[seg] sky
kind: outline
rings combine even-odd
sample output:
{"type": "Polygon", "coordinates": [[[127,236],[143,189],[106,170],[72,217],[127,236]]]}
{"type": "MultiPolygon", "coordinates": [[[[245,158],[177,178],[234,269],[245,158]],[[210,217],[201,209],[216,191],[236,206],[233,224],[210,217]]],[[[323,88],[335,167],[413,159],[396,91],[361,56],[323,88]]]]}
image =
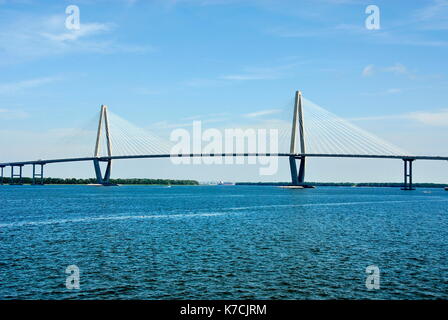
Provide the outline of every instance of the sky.
{"type": "MultiPolygon", "coordinates": [[[[107,104],[112,112],[140,127],[164,135],[197,119],[217,128],[235,125],[242,119],[261,117],[266,121],[278,108],[291,108],[295,90],[301,90],[306,98],[345,119],[391,143],[414,154],[448,155],[447,137],[448,115],[447,91],[448,87],[448,0],[407,1],[303,0],[164,0],[64,1],[0,0],[0,162],[30,160],[57,150],[63,152],[71,148],[70,144],[58,145],[65,134],[95,121],[101,104],[107,104]],[[80,12],[80,30],[66,29],[66,7],[76,5],[80,12]],[[380,9],[380,29],[366,29],[367,6],[374,4],[380,9]]],[[[289,181],[288,161],[281,158],[278,173],[273,176],[260,176],[258,165],[173,165],[168,159],[115,161],[112,177],[132,177],[243,181],[289,181]]],[[[402,181],[403,167],[401,160],[308,159],[307,181],[402,181]]],[[[414,181],[448,183],[448,163],[417,161],[414,167],[414,181]]],[[[92,163],[46,165],[46,176],[75,177],[94,177],[92,163]]],[[[25,168],[25,174],[30,175],[30,168],[25,168]]]]}

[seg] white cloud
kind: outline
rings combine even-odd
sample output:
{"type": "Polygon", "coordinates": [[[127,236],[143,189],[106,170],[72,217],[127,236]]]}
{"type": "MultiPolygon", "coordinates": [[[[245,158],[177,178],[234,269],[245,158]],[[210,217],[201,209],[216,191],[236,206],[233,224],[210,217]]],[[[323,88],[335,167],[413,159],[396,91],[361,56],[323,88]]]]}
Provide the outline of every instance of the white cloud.
{"type": "Polygon", "coordinates": [[[389,72],[397,74],[408,74],[409,72],[407,68],[403,65],[399,63],[396,63],[395,65],[388,67],[383,68],[384,73],[385,72],[389,72]]]}
{"type": "Polygon", "coordinates": [[[401,93],[406,90],[405,89],[399,88],[390,88],[390,89],[379,91],[374,92],[370,92],[362,93],[362,95],[371,96],[379,96],[386,95],[397,94],[401,93]]]}
{"type": "Polygon", "coordinates": [[[26,112],[21,110],[1,109],[0,110],[0,119],[5,120],[12,120],[28,118],[29,116],[30,115],[26,112]]]}
{"type": "Polygon", "coordinates": [[[373,116],[359,117],[347,118],[344,120],[351,121],[370,121],[385,120],[398,119],[402,119],[403,117],[403,115],[386,115],[382,116],[373,116]]]}
{"type": "Polygon", "coordinates": [[[395,65],[387,67],[385,67],[380,71],[392,73],[396,75],[402,75],[408,77],[408,78],[413,80],[416,79],[416,75],[410,70],[407,67],[400,63],[396,63],[395,65]]]}
{"type": "Polygon", "coordinates": [[[448,126],[448,109],[442,109],[442,110],[434,112],[424,112],[426,111],[418,112],[412,112],[408,114],[407,115],[408,118],[422,123],[431,126],[448,126]]]}
{"type": "Polygon", "coordinates": [[[186,127],[190,127],[193,125],[193,121],[200,121],[202,124],[217,123],[223,122],[229,119],[228,117],[228,113],[211,113],[213,114],[196,115],[182,118],[181,120],[185,122],[176,122],[160,121],[152,124],[151,128],[156,127],[163,129],[170,129],[186,127]]]}
{"type": "Polygon", "coordinates": [[[283,77],[288,74],[291,70],[295,69],[300,64],[305,62],[300,60],[300,62],[296,62],[284,65],[270,66],[268,67],[246,68],[244,73],[239,76],[244,79],[245,78],[249,80],[254,79],[254,80],[267,79],[275,79],[283,77]]]}
{"type": "Polygon", "coordinates": [[[429,126],[448,126],[448,108],[435,111],[418,111],[407,113],[391,115],[365,117],[351,118],[346,120],[353,121],[367,121],[390,120],[407,120],[416,121],[422,124],[429,126]]]}
{"type": "Polygon", "coordinates": [[[287,38],[314,38],[321,37],[325,38],[336,37],[352,37],[358,41],[366,42],[370,45],[373,43],[384,45],[394,45],[432,47],[444,47],[448,46],[448,41],[442,39],[434,38],[434,34],[425,34],[425,32],[436,30],[448,30],[448,21],[446,17],[448,14],[448,9],[444,14],[439,13],[438,18],[428,19],[405,19],[394,24],[393,28],[384,28],[375,32],[371,32],[361,25],[342,24],[323,27],[311,28],[305,28],[301,25],[272,27],[265,29],[267,33],[275,36],[287,38]]]}
{"type": "Polygon", "coordinates": [[[184,83],[186,86],[193,87],[213,87],[220,86],[225,84],[225,81],[221,80],[209,79],[199,78],[195,78],[189,80],[184,83]]]}
{"type": "Polygon", "coordinates": [[[446,23],[446,17],[448,13],[448,0],[433,0],[430,4],[423,8],[418,9],[415,14],[416,21],[428,21],[433,23],[435,22],[439,22],[439,20],[443,20],[445,22],[443,29],[444,29],[448,26],[446,23]]]}
{"type": "Polygon", "coordinates": [[[266,74],[235,74],[231,75],[228,75],[220,77],[220,78],[224,80],[237,81],[259,80],[265,80],[272,79],[276,78],[272,75],[266,74]]]}
{"type": "Polygon", "coordinates": [[[293,63],[289,64],[276,66],[264,67],[247,67],[243,69],[243,72],[234,74],[225,75],[218,78],[222,80],[233,81],[239,81],[262,80],[268,80],[281,78],[285,76],[293,69],[297,67],[300,63],[293,63]]]}
{"type": "Polygon", "coordinates": [[[88,22],[81,20],[81,26],[79,30],[69,30],[65,28],[65,14],[41,16],[22,13],[8,16],[9,20],[4,20],[0,22],[0,64],[8,64],[21,62],[46,57],[58,55],[84,53],[92,53],[107,54],[119,52],[139,53],[153,51],[154,47],[120,43],[110,38],[110,35],[116,27],[115,25],[110,23],[88,22]]]}
{"type": "Polygon", "coordinates": [[[41,86],[61,80],[61,77],[40,77],[42,78],[37,78],[15,82],[7,83],[0,83],[0,94],[9,94],[13,93],[22,92],[27,89],[33,88],[41,86]]]}
{"type": "Polygon", "coordinates": [[[186,120],[187,121],[204,119],[211,118],[215,118],[220,117],[227,116],[230,114],[226,113],[210,113],[212,114],[199,115],[195,115],[182,118],[182,120],[186,120]]]}
{"type": "Polygon", "coordinates": [[[266,30],[267,33],[280,37],[289,38],[297,38],[320,37],[325,37],[336,36],[342,34],[345,36],[350,35],[360,35],[364,36],[368,35],[368,30],[362,26],[358,25],[344,24],[338,24],[336,25],[332,25],[321,27],[315,28],[306,28],[302,25],[292,26],[286,26],[272,27],[266,30]]]}
{"type": "Polygon", "coordinates": [[[278,109],[270,109],[268,110],[263,110],[251,113],[246,114],[243,116],[250,118],[254,118],[263,116],[268,115],[274,114],[282,112],[282,110],[278,109]]]}
{"type": "Polygon", "coordinates": [[[41,33],[42,36],[54,41],[74,41],[84,37],[92,36],[112,30],[113,28],[111,24],[91,23],[82,23],[79,30],[67,30],[66,32],[56,33],[49,33],[45,32],[41,33]]]}
{"type": "Polygon", "coordinates": [[[306,29],[290,27],[277,27],[266,30],[267,33],[280,37],[285,38],[302,38],[315,37],[324,36],[335,33],[335,29],[306,29]]]}
{"type": "Polygon", "coordinates": [[[372,76],[374,73],[374,65],[368,65],[365,67],[364,68],[362,72],[362,75],[365,77],[372,76]]]}
{"type": "Polygon", "coordinates": [[[160,91],[151,89],[150,88],[141,87],[133,89],[133,90],[136,94],[145,95],[155,95],[160,93],[160,91]]]}
{"type": "Polygon", "coordinates": [[[215,79],[204,79],[198,78],[192,79],[184,83],[188,86],[195,87],[206,87],[223,86],[229,84],[233,82],[254,81],[259,80],[270,80],[282,78],[288,75],[293,69],[299,65],[299,63],[290,63],[290,64],[268,67],[247,67],[242,69],[244,70],[240,73],[237,73],[225,75],[220,76],[215,79]]]}
{"type": "Polygon", "coordinates": [[[396,75],[404,75],[411,79],[415,79],[416,77],[414,73],[409,70],[406,66],[400,63],[395,64],[391,66],[381,67],[376,67],[373,65],[368,65],[364,68],[362,72],[362,76],[367,77],[374,75],[377,72],[388,73],[392,73],[396,75]]]}
{"type": "Polygon", "coordinates": [[[401,93],[403,90],[399,88],[392,88],[390,89],[389,89],[385,92],[389,94],[394,94],[401,93]]]}

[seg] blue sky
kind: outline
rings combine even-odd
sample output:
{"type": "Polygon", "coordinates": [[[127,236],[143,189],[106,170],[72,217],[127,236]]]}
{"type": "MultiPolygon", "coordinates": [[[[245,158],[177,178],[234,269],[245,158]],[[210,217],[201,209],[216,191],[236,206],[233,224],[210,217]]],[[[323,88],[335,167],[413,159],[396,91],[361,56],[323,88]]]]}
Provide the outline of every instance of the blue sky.
{"type": "MultiPolygon", "coordinates": [[[[225,121],[223,114],[237,116],[283,107],[291,101],[296,89],[301,89],[307,98],[390,142],[412,152],[448,155],[446,143],[448,120],[447,78],[448,28],[448,0],[413,1],[295,0],[172,0],[60,1],[0,0],[0,144],[2,161],[36,158],[37,150],[51,148],[47,138],[53,138],[95,116],[100,104],[107,104],[116,113],[139,126],[159,131],[167,130],[194,116],[203,120],[225,121]],[[76,33],[65,28],[66,7],[73,4],[80,8],[81,29],[76,33]],[[366,8],[370,3],[380,7],[381,30],[365,29],[366,8]]],[[[208,167],[175,168],[163,161],[147,162],[126,162],[115,165],[115,176],[150,176],[192,178],[203,180],[267,180],[259,177],[256,169],[208,167]]],[[[318,180],[401,181],[401,163],[317,160],[310,164],[309,179],[318,180]]],[[[422,181],[448,181],[448,171],[445,163],[417,163],[416,179],[422,181]]],[[[48,167],[50,175],[69,176],[73,175],[92,176],[92,167],[87,165],[48,167]]],[[[288,180],[287,168],[269,180],[288,180]]]]}

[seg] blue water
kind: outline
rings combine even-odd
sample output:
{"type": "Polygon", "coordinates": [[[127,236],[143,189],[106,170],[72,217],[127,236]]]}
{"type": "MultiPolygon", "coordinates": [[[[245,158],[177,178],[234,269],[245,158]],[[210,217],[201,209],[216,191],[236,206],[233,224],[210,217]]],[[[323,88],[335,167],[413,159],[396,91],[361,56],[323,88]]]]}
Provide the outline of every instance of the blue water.
{"type": "Polygon", "coordinates": [[[310,190],[287,190],[274,187],[230,186],[185,186],[179,187],[127,186],[106,188],[85,186],[0,186],[0,299],[114,299],[332,299],[336,298],[373,299],[422,299],[448,298],[448,192],[440,189],[420,189],[410,192],[389,188],[350,188],[322,187],[310,190]],[[64,271],[69,264],[80,268],[80,289],[68,290],[65,285],[67,275],[64,271]],[[380,268],[380,290],[366,289],[366,268],[371,264],[380,268]]]}

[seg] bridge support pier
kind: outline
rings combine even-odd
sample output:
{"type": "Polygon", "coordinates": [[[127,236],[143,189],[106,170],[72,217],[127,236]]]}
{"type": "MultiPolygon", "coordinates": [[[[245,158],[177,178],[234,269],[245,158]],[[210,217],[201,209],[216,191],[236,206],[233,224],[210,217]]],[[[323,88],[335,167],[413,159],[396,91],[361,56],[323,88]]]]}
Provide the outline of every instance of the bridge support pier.
{"type": "Polygon", "coordinates": [[[297,170],[296,161],[294,156],[290,156],[289,158],[291,177],[292,185],[297,185],[299,184],[298,179],[298,175],[297,170]]]}
{"type": "Polygon", "coordinates": [[[305,157],[297,157],[291,156],[289,157],[290,167],[292,185],[296,185],[296,186],[305,184],[304,183],[305,177],[305,157]],[[297,169],[296,159],[300,159],[299,172],[297,169]]]}
{"type": "Polygon", "coordinates": [[[5,166],[0,166],[1,175],[0,178],[0,185],[3,185],[3,171],[5,168],[5,166]]]}
{"type": "Polygon", "coordinates": [[[299,171],[298,178],[299,184],[303,184],[305,179],[305,157],[302,157],[300,161],[299,171]]]}
{"type": "Polygon", "coordinates": [[[22,172],[23,164],[18,164],[20,165],[11,165],[11,178],[10,185],[21,185],[22,183],[22,172]],[[19,173],[17,174],[15,174],[14,169],[15,166],[19,167],[19,173]],[[14,178],[18,177],[18,183],[14,183],[14,178]]]}
{"type": "Polygon", "coordinates": [[[3,185],[4,183],[4,167],[6,166],[0,166],[1,175],[0,178],[0,185],[3,185]]]}
{"type": "Polygon", "coordinates": [[[404,163],[404,184],[402,190],[406,190],[407,191],[411,190],[415,190],[412,183],[412,164],[415,159],[403,159],[404,163]]]}
{"type": "Polygon", "coordinates": [[[111,168],[112,160],[105,160],[95,159],[94,161],[93,159],[97,183],[106,186],[112,186],[115,184],[110,183],[111,168]],[[106,170],[104,176],[102,174],[101,170],[100,161],[104,161],[108,163],[107,164],[106,170]]]}
{"type": "Polygon", "coordinates": [[[101,138],[103,122],[104,121],[105,132],[106,140],[107,153],[108,157],[112,157],[112,145],[110,135],[108,116],[107,110],[107,106],[103,105],[101,107],[99,121],[98,125],[97,136],[94,154],[95,159],[93,160],[97,183],[106,186],[114,186],[110,183],[111,167],[112,161],[110,158],[106,160],[100,158],[100,150],[101,138]],[[104,176],[103,176],[101,171],[100,162],[107,162],[106,170],[104,176]]]}
{"type": "MultiPolygon", "coordinates": [[[[296,140],[297,134],[299,134],[300,144],[300,150],[301,154],[305,154],[304,120],[303,117],[302,99],[302,95],[300,91],[297,91],[295,97],[295,102],[293,118],[291,137],[290,154],[296,154],[296,140]]],[[[305,175],[305,156],[290,156],[289,158],[291,175],[292,185],[296,186],[300,185],[304,185],[305,175]],[[296,159],[300,159],[299,171],[297,171],[296,159]]]]}
{"type": "Polygon", "coordinates": [[[38,164],[33,164],[33,176],[32,185],[44,185],[44,173],[43,175],[44,169],[43,171],[44,164],[42,163],[38,164]],[[40,165],[40,173],[37,173],[36,170],[36,165],[40,165]],[[38,178],[40,179],[36,181],[36,178],[38,178]]]}

